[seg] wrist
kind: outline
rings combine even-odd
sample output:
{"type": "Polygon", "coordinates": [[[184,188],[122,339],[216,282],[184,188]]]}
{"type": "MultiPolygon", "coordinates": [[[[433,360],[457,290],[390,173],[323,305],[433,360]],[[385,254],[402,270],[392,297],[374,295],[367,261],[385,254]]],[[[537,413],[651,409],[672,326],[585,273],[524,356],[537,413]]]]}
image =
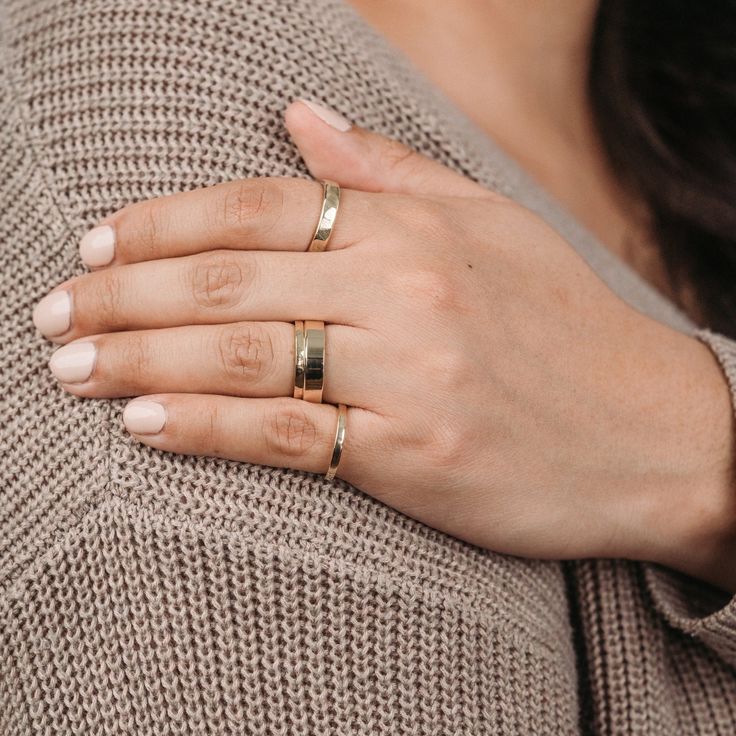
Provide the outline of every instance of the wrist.
{"type": "Polygon", "coordinates": [[[661,476],[648,490],[647,513],[643,517],[639,536],[642,546],[637,558],[662,564],[736,593],[736,492],[734,438],[734,412],[730,389],[719,363],[710,348],[696,338],[664,328],[661,360],[662,373],[656,377],[657,388],[668,408],[662,413],[667,420],[655,439],[667,463],[661,476]]]}

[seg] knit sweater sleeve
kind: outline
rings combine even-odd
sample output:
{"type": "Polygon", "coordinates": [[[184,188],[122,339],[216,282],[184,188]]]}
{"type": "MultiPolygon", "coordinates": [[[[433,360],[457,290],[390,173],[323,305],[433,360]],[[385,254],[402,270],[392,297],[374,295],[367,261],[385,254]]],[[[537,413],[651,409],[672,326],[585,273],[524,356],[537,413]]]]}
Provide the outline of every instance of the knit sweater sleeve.
{"type": "MultiPolygon", "coordinates": [[[[647,582],[655,603],[670,625],[701,641],[732,665],[736,667],[736,597],[681,574],[653,565],[645,565],[647,582]]],[[[722,368],[730,388],[736,414],[736,342],[706,329],[699,329],[692,334],[710,347],[722,368]]]]}

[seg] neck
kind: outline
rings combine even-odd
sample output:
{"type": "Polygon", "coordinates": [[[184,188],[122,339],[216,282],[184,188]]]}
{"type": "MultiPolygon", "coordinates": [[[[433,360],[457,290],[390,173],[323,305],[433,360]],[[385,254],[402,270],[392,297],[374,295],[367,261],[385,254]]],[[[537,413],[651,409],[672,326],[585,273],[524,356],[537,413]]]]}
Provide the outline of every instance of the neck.
{"type": "MultiPolygon", "coordinates": [[[[398,47],[474,121],[503,144],[508,120],[528,120],[530,135],[542,123],[556,129],[556,133],[572,142],[589,135],[587,112],[587,84],[588,55],[597,0],[441,0],[429,3],[424,0],[348,0],[365,19],[398,47]],[[477,75],[467,70],[480,70],[477,75]],[[510,109],[518,112],[509,116],[510,109]]],[[[516,126],[509,138],[519,138],[516,126]]]]}

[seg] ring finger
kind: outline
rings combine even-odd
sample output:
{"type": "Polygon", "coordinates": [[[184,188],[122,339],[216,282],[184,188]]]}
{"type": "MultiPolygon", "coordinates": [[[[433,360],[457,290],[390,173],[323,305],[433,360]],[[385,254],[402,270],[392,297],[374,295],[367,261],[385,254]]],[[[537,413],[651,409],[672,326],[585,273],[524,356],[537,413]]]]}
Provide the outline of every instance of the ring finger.
{"type": "MultiPolygon", "coordinates": [[[[294,388],[295,349],[293,324],[281,322],[238,322],[219,325],[193,325],[163,329],[100,334],[77,340],[58,349],[51,358],[50,368],[66,390],[75,395],[98,398],[132,396],[163,391],[181,393],[218,394],[245,397],[267,397],[292,396],[294,388]]],[[[337,324],[325,325],[325,372],[323,402],[377,408],[366,404],[366,389],[353,369],[358,364],[369,376],[379,367],[369,365],[377,350],[371,348],[369,331],[337,324]]]]}

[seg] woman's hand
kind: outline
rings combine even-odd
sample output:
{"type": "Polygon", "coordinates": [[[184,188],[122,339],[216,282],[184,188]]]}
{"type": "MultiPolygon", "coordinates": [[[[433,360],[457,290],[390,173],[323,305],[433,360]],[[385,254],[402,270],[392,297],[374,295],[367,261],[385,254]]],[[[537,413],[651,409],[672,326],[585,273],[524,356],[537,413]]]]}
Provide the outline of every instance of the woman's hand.
{"type": "Polygon", "coordinates": [[[723,561],[736,521],[732,484],[732,409],[725,380],[707,346],[640,314],[615,295],[553,229],[525,208],[393,142],[354,127],[299,101],[288,108],[286,123],[314,176],[338,181],[343,187],[341,207],[327,253],[306,253],[322,198],[322,185],[301,179],[265,178],[237,181],[131,205],[109,217],[82,241],[82,256],[99,269],[59,285],[37,307],[33,317],[42,333],[65,345],[52,356],[51,367],[67,391],[82,397],[137,396],[125,410],[126,425],[137,439],[159,449],[325,473],[333,448],[337,403],[348,404],[347,435],[338,475],[374,497],[432,526],[475,544],[516,555],[557,558],[608,556],[658,561],[725,585],[736,583],[711,570],[723,561]],[[294,319],[315,319],[327,322],[324,405],[293,399],[294,319]]]}

